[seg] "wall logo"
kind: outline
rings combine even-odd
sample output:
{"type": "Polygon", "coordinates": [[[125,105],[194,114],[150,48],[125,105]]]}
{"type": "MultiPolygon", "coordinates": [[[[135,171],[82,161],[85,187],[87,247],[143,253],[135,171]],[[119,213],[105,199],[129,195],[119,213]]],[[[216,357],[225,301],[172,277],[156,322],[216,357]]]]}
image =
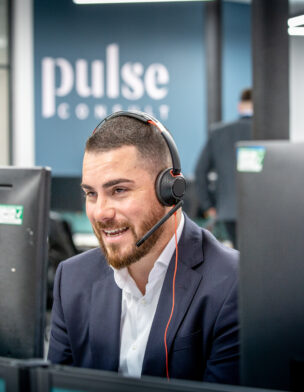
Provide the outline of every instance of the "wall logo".
{"type": "Polygon", "coordinates": [[[74,117],[83,121],[92,115],[97,119],[101,119],[113,112],[120,110],[142,110],[156,116],[163,120],[167,120],[169,113],[169,106],[164,103],[157,105],[157,101],[163,100],[168,94],[168,87],[170,79],[168,69],[162,63],[153,63],[145,68],[141,62],[127,62],[120,67],[119,58],[119,45],[115,43],[106,46],[105,61],[99,59],[89,62],[84,59],[77,59],[74,64],[64,58],[43,57],[42,62],[42,118],[48,118],[57,117],[64,120],[74,117]],[[138,106],[138,101],[145,96],[151,100],[151,104],[142,107],[138,106]],[[73,101],[76,93],[79,102],[73,105],[68,99],[74,94],[73,101]],[[130,101],[126,108],[121,105],[121,99],[130,101]],[[90,103],[84,101],[90,98],[90,103]]]}

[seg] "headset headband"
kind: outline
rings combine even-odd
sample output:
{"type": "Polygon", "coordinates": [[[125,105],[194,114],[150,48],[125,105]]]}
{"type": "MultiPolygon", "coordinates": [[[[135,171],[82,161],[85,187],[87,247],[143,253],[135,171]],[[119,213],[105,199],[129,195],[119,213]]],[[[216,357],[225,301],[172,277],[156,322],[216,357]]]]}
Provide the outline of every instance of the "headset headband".
{"type": "Polygon", "coordinates": [[[172,161],[173,168],[172,169],[172,173],[175,177],[181,173],[181,166],[178,152],[177,147],[172,136],[162,123],[160,123],[157,119],[150,115],[146,113],[138,111],[118,111],[106,117],[95,129],[93,133],[99,131],[103,124],[107,121],[120,116],[125,116],[137,119],[147,124],[151,124],[155,126],[159,130],[165,141],[169,149],[172,161]]]}

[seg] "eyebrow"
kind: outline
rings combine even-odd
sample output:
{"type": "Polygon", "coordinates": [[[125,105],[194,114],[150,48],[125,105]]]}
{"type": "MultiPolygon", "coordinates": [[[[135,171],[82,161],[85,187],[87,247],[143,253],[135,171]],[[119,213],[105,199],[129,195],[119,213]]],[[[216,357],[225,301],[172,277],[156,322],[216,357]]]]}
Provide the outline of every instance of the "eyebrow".
{"type": "MultiPolygon", "coordinates": [[[[122,178],[118,178],[118,179],[111,180],[107,182],[102,185],[103,188],[106,189],[118,184],[123,183],[134,183],[134,181],[129,179],[122,178]]],[[[94,188],[89,185],[82,183],[81,186],[83,189],[87,189],[91,190],[94,188]]]]}

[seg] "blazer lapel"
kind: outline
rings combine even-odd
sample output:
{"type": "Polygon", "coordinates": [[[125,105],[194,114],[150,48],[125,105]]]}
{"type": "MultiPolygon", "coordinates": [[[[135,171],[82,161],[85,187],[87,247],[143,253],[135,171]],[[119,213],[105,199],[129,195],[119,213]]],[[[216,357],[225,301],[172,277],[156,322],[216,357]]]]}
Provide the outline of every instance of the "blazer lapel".
{"type": "Polygon", "coordinates": [[[92,296],[90,308],[90,343],[94,368],[100,368],[98,369],[117,371],[119,364],[120,327],[121,311],[121,291],[115,283],[113,276],[113,271],[109,268],[105,276],[99,281],[94,284],[92,290],[92,296]]]}
{"type": "MultiPolygon", "coordinates": [[[[192,269],[203,261],[202,242],[202,231],[185,216],[185,225],[178,247],[179,252],[178,259],[178,263],[175,286],[175,304],[174,311],[167,334],[167,345],[169,353],[174,338],[181,323],[191,303],[192,299],[195,294],[202,277],[203,276],[192,269]]],[[[143,363],[142,374],[164,377],[165,373],[166,365],[164,338],[165,329],[169,319],[172,307],[172,285],[175,263],[175,251],[168,268],[149,336],[143,363]]]]}

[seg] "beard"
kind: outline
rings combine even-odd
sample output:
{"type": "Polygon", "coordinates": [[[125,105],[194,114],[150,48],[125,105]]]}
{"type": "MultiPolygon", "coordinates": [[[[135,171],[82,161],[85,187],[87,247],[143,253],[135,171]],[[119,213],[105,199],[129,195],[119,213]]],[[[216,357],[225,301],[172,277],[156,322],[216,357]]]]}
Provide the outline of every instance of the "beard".
{"type": "Polygon", "coordinates": [[[92,224],[94,232],[99,242],[101,248],[109,264],[116,269],[121,269],[129,266],[148,254],[155,245],[162,234],[164,230],[163,226],[159,227],[139,248],[136,244],[165,214],[165,207],[160,205],[151,211],[141,224],[137,234],[133,225],[127,221],[119,221],[112,219],[106,222],[107,223],[96,222],[92,224]],[[133,240],[125,250],[121,252],[121,244],[105,244],[102,234],[102,230],[108,230],[125,228],[126,226],[132,234],[133,240]]]}

